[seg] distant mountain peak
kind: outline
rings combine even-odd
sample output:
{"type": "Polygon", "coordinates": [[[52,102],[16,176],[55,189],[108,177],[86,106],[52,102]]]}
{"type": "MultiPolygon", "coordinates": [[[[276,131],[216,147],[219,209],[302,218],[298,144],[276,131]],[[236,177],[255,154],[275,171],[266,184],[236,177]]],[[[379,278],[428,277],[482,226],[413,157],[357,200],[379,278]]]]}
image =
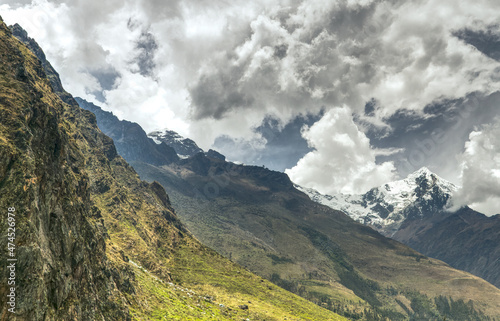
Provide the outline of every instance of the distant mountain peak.
{"type": "Polygon", "coordinates": [[[148,137],[152,138],[157,144],[161,144],[162,142],[173,148],[179,156],[179,157],[184,158],[190,157],[203,151],[194,141],[188,138],[185,138],[176,132],[168,129],[154,131],[148,134],[148,137]]]}
{"type": "Polygon", "coordinates": [[[442,182],[447,182],[446,180],[440,177],[426,167],[423,167],[418,170],[408,175],[404,180],[409,181],[414,181],[427,179],[428,181],[435,182],[437,181],[442,182]]]}
{"type": "Polygon", "coordinates": [[[312,189],[296,186],[314,201],[344,212],[357,221],[375,227],[382,233],[389,236],[396,232],[404,221],[409,218],[422,217],[428,213],[433,213],[444,208],[457,186],[435,174],[426,167],[422,167],[402,180],[394,181],[372,189],[363,194],[342,194],[324,195],[312,189]]]}
{"type": "Polygon", "coordinates": [[[442,178],[428,169],[427,167],[423,167],[418,170],[410,174],[404,179],[388,183],[384,185],[385,188],[390,187],[390,194],[396,194],[399,192],[415,193],[417,197],[421,196],[427,192],[435,186],[450,195],[457,190],[457,186],[450,182],[442,178]]]}
{"type": "Polygon", "coordinates": [[[422,167],[418,170],[414,172],[413,173],[408,175],[408,178],[416,176],[421,176],[426,175],[424,176],[436,175],[433,172],[426,167],[422,167]]]}

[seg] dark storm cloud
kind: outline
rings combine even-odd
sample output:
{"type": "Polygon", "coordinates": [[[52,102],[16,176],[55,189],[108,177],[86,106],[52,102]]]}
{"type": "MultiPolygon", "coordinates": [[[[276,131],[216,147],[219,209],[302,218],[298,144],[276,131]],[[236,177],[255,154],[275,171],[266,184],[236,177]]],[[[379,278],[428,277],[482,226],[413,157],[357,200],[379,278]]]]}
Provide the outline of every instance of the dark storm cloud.
{"type": "Polygon", "coordinates": [[[373,117],[375,115],[375,111],[377,106],[377,101],[373,98],[365,104],[364,114],[367,116],[373,117]]]}
{"type": "Polygon", "coordinates": [[[480,51],[489,57],[498,61],[500,61],[500,26],[498,25],[487,26],[487,29],[483,30],[473,30],[465,28],[454,33],[455,36],[478,49],[480,51]]]}
{"type": "Polygon", "coordinates": [[[389,116],[402,107],[420,112],[425,105],[446,96],[457,98],[484,87],[484,83],[495,76],[484,68],[486,61],[479,56],[470,54],[467,47],[449,41],[453,37],[446,26],[433,20],[432,15],[440,16],[429,2],[398,4],[387,1],[340,1],[333,3],[309,2],[303,1],[294,11],[287,8],[270,15],[261,15],[251,22],[251,35],[219,59],[211,60],[211,67],[199,73],[198,79],[191,83],[190,92],[193,99],[191,107],[196,119],[225,117],[236,109],[265,113],[270,107],[280,110],[280,117],[288,120],[297,114],[309,111],[317,112],[321,106],[341,106],[346,104],[356,112],[361,112],[367,99],[375,97],[385,111],[384,117],[389,116]],[[228,94],[219,93],[203,99],[212,82],[219,82],[228,78],[232,82],[221,82],[232,98],[237,98],[236,103],[228,101],[228,94]],[[419,15],[414,15],[414,10],[419,10],[419,15]],[[294,103],[289,100],[294,95],[294,103]]]}
{"type": "MultiPolygon", "coordinates": [[[[359,83],[368,82],[376,76],[376,70],[371,62],[363,62],[364,58],[372,55],[378,45],[376,37],[366,43],[358,43],[355,38],[367,38],[368,33],[378,31],[375,27],[367,31],[367,21],[373,18],[376,5],[350,7],[347,3],[341,2],[337,5],[332,5],[324,8],[325,13],[306,14],[298,12],[292,14],[285,9],[272,18],[261,16],[251,24],[252,29],[250,37],[233,49],[233,53],[213,62],[214,67],[199,76],[198,81],[189,89],[193,100],[192,107],[196,118],[219,118],[236,108],[259,110],[266,110],[269,105],[286,105],[287,114],[296,115],[307,111],[318,112],[323,104],[338,104],[346,101],[358,101],[352,90],[359,83]],[[342,57],[361,60],[359,64],[347,64],[342,57]],[[308,100],[318,101],[318,104],[305,106],[308,100]],[[207,91],[213,91],[217,94],[207,96],[207,91]],[[253,100],[255,91],[260,93],[253,100]],[[228,102],[228,96],[234,99],[228,102]],[[229,95],[220,91],[228,91],[229,95]]],[[[387,21],[376,25],[377,28],[386,27],[387,21]]],[[[300,10],[308,10],[303,2],[300,10]]]]}
{"type": "Polygon", "coordinates": [[[120,73],[115,69],[111,67],[107,68],[106,68],[94,70],[90,70],[90,72],[93,76],[97,78],[103,90],[111,90],[116,80],[120,77],[120,73]]]}
{"type": "Polygon", "coordinates": [[[158,50],[158,44],[156,39],[151,33],[147,31],[143,31],[140,36],[136,43],[136,47],[139,51],[138,55],[134,60],[137,64],[139,68],[139,73],[143,76],[153,76],[156,65],[154,60],[156,51],[158,50]]]}
{"type": "Polygon", "coordinates": [[[104,91],[108,91],[113,89],[115,83],[119,78],[121,74],[117,70],[110,66],[106,68],[102,68],[93,70],[89,70],[89,74],[91,74],[99,83],[100,89],[92,92],[96,99],[103,103],[107,100],[104,95],[104,91]]]}
{"type": "Polygon", "coordinates": [[[280,59],[282,59],[287,56],[288,45],[284,44],[282,44],[274,47],[274,56],[280,59]]]}
{"type": "Polygon", "coordinates": [[[237,140],[227,136],[221,136],[216,139],[214,147],[228,157],[228,159],[244,159],[246,164],[259,165],[263,164],[272,170],[283,171],[296,165],[297,161],[312,150],[305,139],[302,137],[301,133],[304,126],[311,126],[323,117],[323,111],[316,115],[300,115],[284,126],[279,120],[271,116],[266,117],[260,126],[254,129],[254,132],[260,135],[265,142],[265,145],[255,146],[255,143],[248,141],[237,140]]]}
{"type": "Polygon", "coordinates": [[[208,75],[201,78],[194,87],[190,88],[191,97],[194,105],[197,106],[193,115],[195,119],[209,118],[220,119],[228,112],[240,108],[245,108],[251,105],[255,101],[250,93],[245,93],[239,88],[235,84],[241,71],[239,68],[232,68],[232,73],[224,74],[225,73],[208,75]]]}

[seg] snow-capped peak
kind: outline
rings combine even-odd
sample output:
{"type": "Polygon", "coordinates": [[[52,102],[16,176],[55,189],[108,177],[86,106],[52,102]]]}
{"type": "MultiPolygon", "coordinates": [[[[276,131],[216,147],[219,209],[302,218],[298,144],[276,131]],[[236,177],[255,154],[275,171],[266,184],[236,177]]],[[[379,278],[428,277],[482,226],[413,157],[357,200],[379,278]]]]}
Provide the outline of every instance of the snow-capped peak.
{"type": "Polygon", "coordinates": [[[424,194],[435,186],[447,194],[450,194],[458,188],[455,185],[438,176],[425,167],[422,168],[408,175],[405,179],[389,183],[374,189],[384,190],[385,194],[393,196],[397,198],[408,198],[412,193],[416,198],[424,194]]]}
{"type": "Polygon", "coordinates": [[[314,201],[344,212],[361,223],[372,225],[385,234],[390,235],[396,231],[404,220],[411,216],[422,216],[429,212],[439,211],[445,206],[452,194],[457,189],[455,185],[438,176],[425,167],[421,168],[404,179],[388,183],[372,189],[364,194],[352,195],[344,194],[324,195],[314,190],[297,186],[297,188],[305,193],[314,201]]]}
{"type": "Polygon", "coordinates": [[[176,152],[181,158],[186,158],[194,155],[204,151],[198,147],[194,141],[188,138],[184,138],[176,132],[171,130],[166,129],[162,131],[154,131],[148,134],[148,137],[152,138],[157,144],[161,144],[162,142],[173,148],[176,152]]]}
{"type": "Polygon", "coordinates": [[[432,176],[433,175],[437,177],[437,175],[435,174],[426,167],[423,167],[418,170],[412,173],[407,176],[406,180],[414,180],[420,177],[424,177],[428,178],[432,176]]]}

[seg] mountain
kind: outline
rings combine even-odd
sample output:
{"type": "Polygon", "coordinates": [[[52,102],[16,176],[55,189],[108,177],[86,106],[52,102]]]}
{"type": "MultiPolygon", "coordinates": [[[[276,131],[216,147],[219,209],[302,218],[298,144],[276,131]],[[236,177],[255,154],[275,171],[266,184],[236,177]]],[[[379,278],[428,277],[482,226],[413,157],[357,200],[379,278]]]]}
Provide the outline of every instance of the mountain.
{"type": "MultiPolygon", "coordinates": [[[[152,132],[148,136],[139,124],[125,120],[120,120],[111,112],[105,111],[101,108],[81,98],[77,97],[75,99],[79,106],[84,109],[89,110],[97,116],[98,126],[103,132],[114,140],[118,153],[129,162],[138,161],[144,162],[160,166],[175,162],[180,159],[195,155],[197,153],[203,153],[203,150],[197,146],[195,142],[190,139],[184,138],[177,133],[173,131],[166,130],[162,132],[158,131],[152,132]]],[[[225,160],[225,156],[212,149],[205,153],[209,157],[225,160]]]]}
{"type": "Polygon", "coordinates": [[[64,90],[60,80],[59,75],[47,59],[43,51],[36,41],[28,36],[27,32],[17,23],[9,27],[14,37],[15,37],[28,47],[33,54],[37,57],[42,64],[42,66],[54,92],[66,103],[73,104],[74,100],[72,96],[64,90]]]}
{"type": "Polygon", "coordinates": [[[158,144],[148,137],[146,133],[137,123],[126,121],[122,121],[118,122],[118,118],[110,112],[104,111],[99,107],[78,97],[77,96],[76,101],[81,108],[88,110],[97,115],[98,123],[99,128],[107,135],[112,138],[119,153],[123,157],[128,161],[143,161],[154,164],[159,166],[173,162],[179,159],[178,155],[173,148],[164,143],[158,144]],[[120,127],[112,127],[119,122],[120,127]]]}
{"type": "Polygon", "coordinates": [[[428,256],[442,260],[454,267],[467,271],[483,278],[500,288],[500,215],[489,217],[465,207],[455,212],[449,212],[444,209],[457,187],[451,183],[441,178],[424,167],[402,180],[390,183],[374,188],[362,195],[324,195],[314,190],[297,186],[297,188],[305,192],[312,200],[335,209],[341,210],[357,221],[370,226],[384,234],[393,238],[428,256]]]}
{"type": "Polygon", "coordinates": [[[296,186],[300,190],[307,194],[311,199],[319,203],[344,212],[358,222],[371,226],[386,236],[391,236],[398,231],[401,225],[408,219],[421,218],[429,213],[442,210],[457,187],[453,184],[441,178],[424,167],[402,180],[388,183],[382,186],[371,189],[367,193],[359,195],[340,194],[334,195],[324,195],[312,189],[296,186]]]}
{"type": "Polygon", "coordinates": [[[424,254],[442,260],[456,268],[467,271],[481,277],[500,288],[500,215],[490,217],[466,207],[452,213],[442,211],[436,212],[422,219],[406,220],[392,237],[424,254]]]}
{"type": "Polygon", "coordinates": [[[0,196],[0,206],[5,212],[0,218],[0,227],[5,237],[0,238],[0,245],[5,251],[0,257],[0,320],[260,320],[296,319],[307,320],[345,320],[334,313],[311,303],[268,282],[226,259],[197,241],[179,220],[164,189],[156,182],[148,183],[140,180],[135,171],[118,155],[113,141],[98,129],[95,115],[72,102],[66,103],[58,96],[39,59],[25,46],[13,37],[11,31],[0,20],[0,196]]]}
{"type": "MultiPolygon", "coordinates": [[[[200,153],[162,166],[136,161],[130,163],[141,177],[151,182],[158,181],[166,190],[178,216],[197,239],[233,261],[285,288],[315,303],[352,319],[375,320],[437,320],[445,317],[449,320],[483,320],[500,316],[500,291],[490,284],[467,273],[455,270],[440,261],[429,258],[354,221],[343,213],[311,201],[308,196],[295,188],[287,175],[260,167],[237,165],[207,154],[200,153]]],[[[105,127],[104,131],[122,126],[116,117],[115,123],[105,127]]],[[[421,191],[417,199],[426,200],[423,183],[419,183],[421,191]]]]}
{"type": "Polygon", "coordinates": [[[148,137],[152,138],[157,144],[161,144],[162,142],[173,148],[176,152],[181,158],[186,158],[194,155],[198,153],[203,153],[203,150],[197,146],[197,144],[192,140],[188,138],[183,137],[174,131],[166,129],[162,131],[154,131],[148,134],[148,137]]]}

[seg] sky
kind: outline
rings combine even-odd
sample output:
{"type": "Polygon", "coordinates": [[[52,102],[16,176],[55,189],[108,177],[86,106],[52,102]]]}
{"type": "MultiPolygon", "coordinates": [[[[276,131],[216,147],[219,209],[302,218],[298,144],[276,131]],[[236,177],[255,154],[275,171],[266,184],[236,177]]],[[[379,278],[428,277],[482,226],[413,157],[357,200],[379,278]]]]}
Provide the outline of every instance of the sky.
{"type": "Polygon", "coordinates": [[[215,148],[234,161],[260,165],[286,172],[294,182],[324,193],[362,193],[371,188],[405,176],[425,165],[442,177],[462,186],[456,198],[489,215],[500,213],[500,3],[495,0],[458,1],[454,0],[377,1],[373,0],[263,0],[253,1],[199,0],[59,1],[37,0],[31,1],[1,0],[0,13],[7,24],[19,23],[41,46],[60,76],[67,91],[103,107],[121,118],[137,122],[148,132],[168,128],[194,140],[204,149],[215,148]]]}

